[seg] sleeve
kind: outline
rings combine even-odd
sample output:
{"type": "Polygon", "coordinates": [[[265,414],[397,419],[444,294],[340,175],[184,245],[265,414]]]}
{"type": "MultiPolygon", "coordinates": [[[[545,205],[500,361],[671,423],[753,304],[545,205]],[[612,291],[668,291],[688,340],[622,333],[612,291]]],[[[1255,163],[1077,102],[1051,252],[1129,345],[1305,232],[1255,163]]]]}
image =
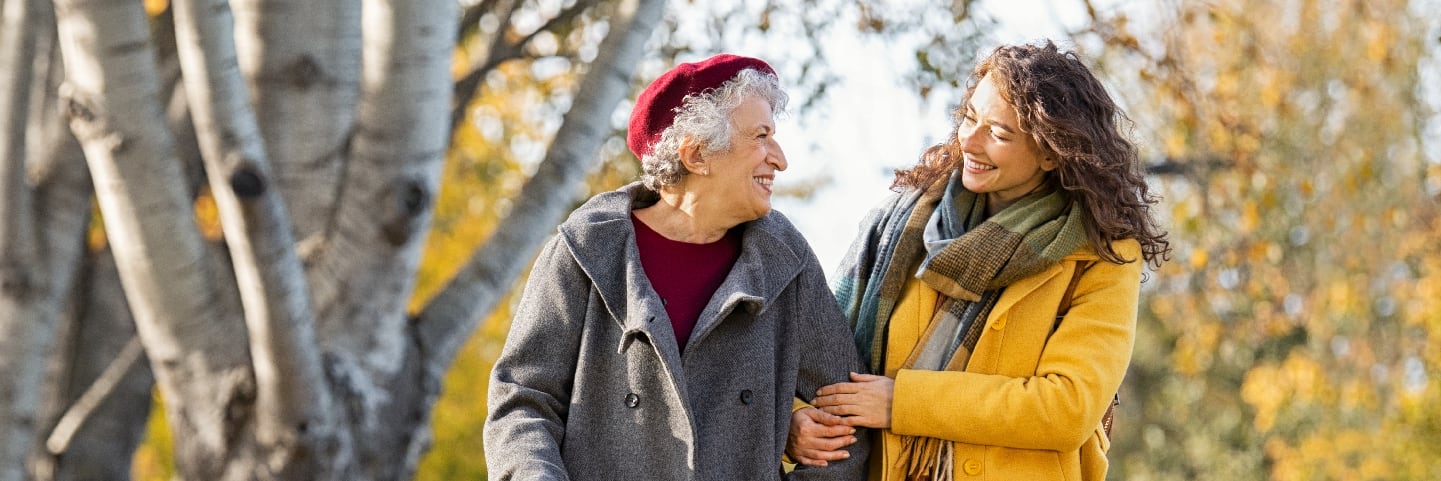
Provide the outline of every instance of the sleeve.
{"type": "Polygon", "coordinates": [[[576,286],[591,284],[558,235],[544,247],[533,266],[502,351],[492,370],[488,395],[488,415],[484,428],[484,447],[486,462],[491,480],[568,480],[560,449],[566,426],[566,419],[589,295],[576,286]]]}
{"type": "MultiPolygon", "coordinates": [[[[820,387],[839,382],[848,382],[850,372],[862,373],[867,372],[860,359],[850,333],[849,324],[827,286],[824,273],[811,253],[808,266],[797,278],[798,308],[796,312],[798,349],[800,354],[796,396],[800,401],[811,402],[820,387]]],[[[863,429],[858,429],[856,435],[858,441],[847,448],[850,456],[847,460],[834,462],[823,468],[800,465],[787,475],[789,480],[850,480],[861,481],[866,479],[870,437],[863,429]]]]}
{"type": "Polygon", "coordinates": [[[896,377],[893,407],[892,430],[898,434],[928,436],[972,444],[1063,451],[1075,451],[1093,434],[1128,368],[1134,343],[1142,263],[1138,246],[1130,253],[1129,244],[1118,245],[1118,253],[1137,260],[1122,265],[1099,261],[1084,272],[1076,288],[1070,310],[1042,348],[1034,376],[1020,377],[970,372],[903,370],[896,377]]]}

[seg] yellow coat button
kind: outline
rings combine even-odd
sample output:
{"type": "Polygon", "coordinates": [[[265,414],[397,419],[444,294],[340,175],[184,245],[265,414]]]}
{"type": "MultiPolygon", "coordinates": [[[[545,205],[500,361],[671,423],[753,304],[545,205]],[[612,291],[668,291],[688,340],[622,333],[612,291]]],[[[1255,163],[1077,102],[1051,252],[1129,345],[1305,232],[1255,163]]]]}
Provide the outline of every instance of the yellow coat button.
{"type": "Polygon", "coordinates": [[[981,474],[982,470],[982,464],[980,461],[973,459],[968,459],[963,464],[963,469],[966,475],[977,476],[981,474]]]}

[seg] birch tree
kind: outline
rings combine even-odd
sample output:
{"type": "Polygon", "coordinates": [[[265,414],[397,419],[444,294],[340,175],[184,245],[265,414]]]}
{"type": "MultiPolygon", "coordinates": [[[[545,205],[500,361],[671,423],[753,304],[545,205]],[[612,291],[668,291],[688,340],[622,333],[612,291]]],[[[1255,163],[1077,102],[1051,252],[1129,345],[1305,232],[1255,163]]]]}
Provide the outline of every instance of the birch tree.
{"type": "Polygon", "coordinates": [[[632,91],[631,75],[664,8],[664,0],[579,0],[560,6],[547,23],[587,13],[607,28],[543,159],[493,236],[429,305],[412,316],[407,309],[455,113],[481,85],[455,82],[451,71],[457,34],[483,18],[496,21],[491,47],[462,79],[477,78],[525,52],[533,36],[510,27],[516,1],[486,0],[462,6],[450,0],[174,1],[152,18],[141,2],[106,0],[2,0],[0,24],[0,306],[0,481],[124,476],[143,421],[150,377],[164,399],[179,475],[186,479],[409,479],[428,444],[430,411],[443,373],[460,345],[577,198],[578,185],[594,164],[618,103],[632,91]],[[207,238],[196,214],[197,198],[212,199],[224,238],[207,238]],[[95,215],[103,219],[104,238],[87,242],[87,228],[95,215]]]}

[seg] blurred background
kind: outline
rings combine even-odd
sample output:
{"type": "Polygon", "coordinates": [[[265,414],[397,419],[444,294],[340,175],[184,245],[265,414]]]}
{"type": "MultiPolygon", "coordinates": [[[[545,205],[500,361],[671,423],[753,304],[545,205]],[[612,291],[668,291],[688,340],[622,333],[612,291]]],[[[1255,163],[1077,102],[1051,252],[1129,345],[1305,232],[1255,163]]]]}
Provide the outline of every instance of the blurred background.
{"type": "MultiPolygon", "coordinates": [[[[1127,109],[1161,203],[1158,212],[1170,230],[1175,256],[1145,282],[1134,365],[1125,382],[1111,457],[1111,479],[1330,480],[1441,479],[1441,151],[1441,4],[1433,1],[1300,0],[1181,2],[1097,2],[1059,0],[1047,2],[713,2],[677,2],[671,13],[683,25],[659,49],[675,48],[677,60],[693,60],[718,51],[735,51],[775,61],[793,95],[792,114],[779,132],[793,165],[779,182],[790,197],[776,203],[807,235],[828,270],[839,261],[866,209],[887,193],[890,170],[909,165],[924,147],[945,138],[961,82],[975,58],[1000,42],[1024,42],[1046,37],[1080,50],[1127,109]]],[[[448,244],[468,248],[501,205],[481,200],[476,193],[518,183],[528,162],[522,137],[544,138],[545,120],[519,118],[505,125],[477,126],[475,142],[460,143],[447,171],[449,210],[438,225],[423,276],[446,277],[448,244]],[[513,163],[480,163],[467,158],[511,158],[513,163]]],[[[436,444],[419,473],[421,479],[471,479],[483,472],[479,438],[487,370],[503,339],[509,313],[502,307],[484,325],[450,375],[435,421],[436,444]]],[[[590,184],[599,192],[634,178],[635,164],[618,141],[607,145],[611,160],[590,184]]],[[[539,99],[496,94],[474,107],[526,115],[539,99]]],[[[539,98],[563,73],[542,81],[534,64],[504,81],[530,84],[539,98]]],[[[642,68],[640,78],[652,78],[670,64],[661,61],[642,68]]]]}
{"type": "MultiPolygon", "coordinates": [[[[791,112],[778,132],[793,167],[778,179],[778,208],[802,228],[828,270],[838,263],[866,209],[886,194],[891,170],[909,165],[924,147],[943,138],[951,128],[949,115],[972,63],[999,43],[1050,38],[1081,53],[1128,111],[1174,250],[1173,257],[1143,283],[1139,337],[1116,419],[1110,478],[1130,480],[1441,480],[1441,98],[1441,0],[1092,1],[683,0],[671,2],[633,82],[637,89],[672,65],[724,51],[761,57],[773,62],[792,95],[791,112]]],[[[510,200],[540,161],[604,32],[608,0],[522,0],[507,21],[481,11],[462,25],[455,60],[458,82],[496,34],[525,39],[516,55],[474,81],[484,86],[459,109],[435,217],[412,306],[420,306],[440,288],[510,210],[510,200]]],[[[488,372],[507,333],[511,302],[506,300],[481,324],[447,375],[433,420],[434,442],[416,477],[423,480],[485,479],[481,440],[488,372]]],[[[616,109],[600,168],[587,179],[588,193],[612,189],[637,178],[638,164],[625,149],[621,130],[631,108],[628,99],[616,109]]],[[[166,480],[175,473],[163,412],[156,409],[132,470],[136,480],[166,480]]],[[[465,1],[468,11],[492,2],[465,1]]]]}

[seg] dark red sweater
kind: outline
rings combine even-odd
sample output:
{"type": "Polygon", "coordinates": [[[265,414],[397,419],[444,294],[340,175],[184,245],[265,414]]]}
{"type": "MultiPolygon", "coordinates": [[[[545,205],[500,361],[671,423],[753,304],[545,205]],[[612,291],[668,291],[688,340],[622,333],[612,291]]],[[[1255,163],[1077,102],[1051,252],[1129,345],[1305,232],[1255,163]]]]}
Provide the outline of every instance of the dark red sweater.
{"type": "Polygon", "coordinates": [[[694,244],[670,240],[656,232],[632,214],[633,223],[642,266],[653,287],[663,302],[675,334],[679,349],[683,352],[698,318],[739,257],[741,249],[741,227],[732,228],[721,240],[706,244],[694,244]]]}

